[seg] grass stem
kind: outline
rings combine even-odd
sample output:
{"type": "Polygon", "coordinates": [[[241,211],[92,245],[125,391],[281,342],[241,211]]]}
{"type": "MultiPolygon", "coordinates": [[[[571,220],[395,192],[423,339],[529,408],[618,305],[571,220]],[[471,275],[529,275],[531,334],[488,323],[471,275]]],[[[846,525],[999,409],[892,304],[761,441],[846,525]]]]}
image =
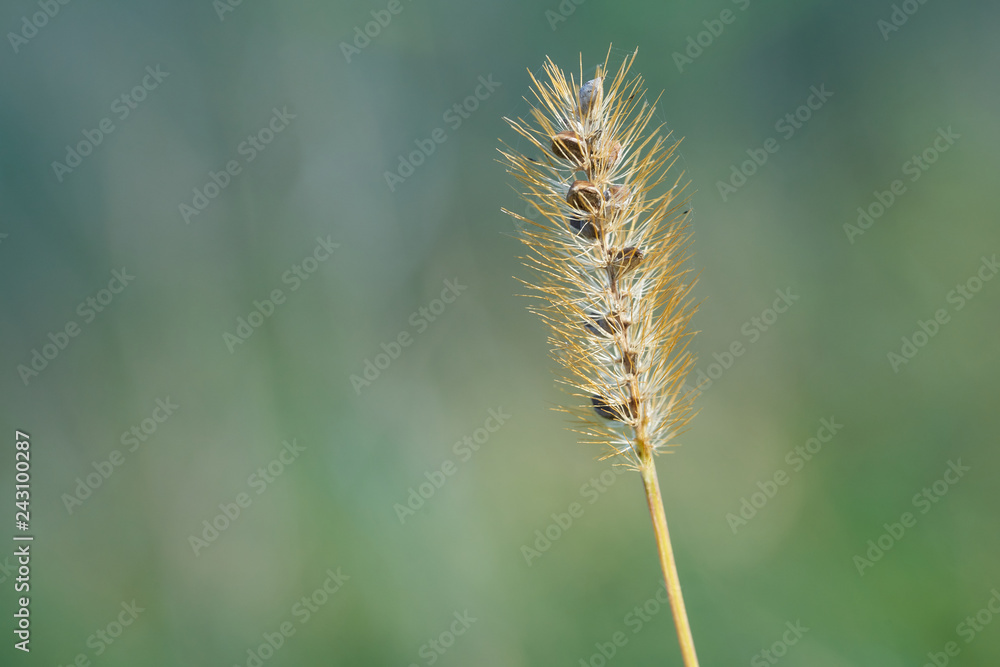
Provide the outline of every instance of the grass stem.
{"type": "Polygon", "coordinates": [[[642,465],[641,472],[653,525],[657,547],[676,628],[683,661],[685,667],[699,667],[689,621],[685,607],[668,528],[654,461],[650,456],[642,465]]]}

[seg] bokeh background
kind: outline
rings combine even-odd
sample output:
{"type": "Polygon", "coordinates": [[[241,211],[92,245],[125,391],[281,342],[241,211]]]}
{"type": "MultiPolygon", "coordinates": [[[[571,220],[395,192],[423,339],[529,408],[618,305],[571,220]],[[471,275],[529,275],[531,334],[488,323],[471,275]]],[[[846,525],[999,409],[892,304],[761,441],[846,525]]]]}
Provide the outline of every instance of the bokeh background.
{"type": "Polygon", "coordinates": [[[12,0],[1,9],[0,244],[4,534],[13,534],[13,433],[29,431],[32,444],[32,652],[12,649],[13,573],[3,561],[3,664],[94,665],[680,665],[670,611],[655,601],[660,575],[639,478],[615,475],[563,427],[542,326],[519,299],[516,227],[499,209],[518,206],[511,180],[497,161],[498,138],[515,141],[502,116],[525,114],[528,77],[548,55],[565,68],[592,70],[613,42],[612,65],[638,46],[636,67],[660,100],[658,116],[682,141],[678,166],[690,182],[695,255],[699,372],[738,340],[746,349],[697,401],[700,412],[676,452],[660,460],[660,477],[702,665],[769,664],[765,648],[789,665],[894,667],[925,664],[951,641],[961,650],[948,664],[989,665],[1000,661],[1000,620],[985,608],[1000,585],[997,473],[1000,280],[986,282],[961,310],[947,296],[1000,250],[995,172],[1000,147],[998,5],[988,2],[903,2],[891,32],[892,2],[410,2],[71,2],[42,22],[40,3],[12,0]],[[725,201],[716,185],[771,136],[781,148],[725,201]],[[887,356],[942,307],[951,318],[909,362],[894,369],[887,356]],[[735,535],[727,517],[780,470],[789,480],[735,535]],[[917,522],[861,575],[856,560],[907,510],[917,522]],[[385,176],[438,127],[447,139],[391,190],[385,176]],[[897,178],[908,188],[861,236],[844,231],[897,178]],[[52,167],[106,117],[115,129],[68,174],[52,167]],[[824,417],[844,426],[800,471],[785,456],[816,434],[824,417]],[[814,85],[834,93],[789,139],[774,124],[806,102],[814,85]],[[286,300],[240,344],[224,338],[277,288],[286,300]],[[524,552],[575,501],[585,512],[529,565],[524,552]],[[180,210],[232,159],[241,170],[189,221],[180,210]],[[902,169],[949,128],[960,137],[914,182],[902,169]],[[211,542],[196,550],[190,541],[242,493],[252,502],[211,542]],[[36,376],[18,370],[72,321],[80,330],[36,376]],[[971,468],[923,513],[913,497],[941,479],[951,460],[971,468]],[[340,245],[294,291],[287,272],[313,254],[318,238],[340,245]],[[412,341],[366,386],[351,384],[401,332],[412,341]],[[748,333],[782,289],[800,298],[754,341],[748,333]],[[286,109],[294,116],[250,162],[245,141],[286,109]],[[79,309],[123,269],[135,278],[98,313],[79,309]],[[117,451],[121,464],[79,505],[66,499],[117,451]],[[476,92],[481,77],[499,84],[457,127],[447,111],[476,92]],[[124,119],[120,100],[158,66],[166,75],[124,119]],[[453,472],[412,515],[398,509],[444,465],[453,472]],[[132,601],[144,611],[109,644],[98,638],[132,601]],[[265,661],[250,655],[285,622],[296,630],[265,661]],[[378,16],[388,23],[362,49],[344,49],[378,16]],[[496,432],[482,438],[490,409],[511,415],[496,432]],[[348,577],[332,595],[315,593],[337,569],[348,577]],[[451,304],[435,304],[448,280],[464,288],[451,304]],[[163,423],[150,422],[159,400],[179,405],[163,423]],[[677,59],[701,33],[702,52],[679,68],[677,59]],[[302,450],[288,465],[272,463],[293,439],[302,450]],[[129,429],[156,430],[130,452],[129,429]],[[466,616],[467,631],[448,637],[455,615],[466,616]],[[478,451],[454,447],[466,437],[481,439],[478,451]],[[958,626],[979,613],[978,632],[958,626]],[[316,606],[304,620],[303,596],[316,606]]]}

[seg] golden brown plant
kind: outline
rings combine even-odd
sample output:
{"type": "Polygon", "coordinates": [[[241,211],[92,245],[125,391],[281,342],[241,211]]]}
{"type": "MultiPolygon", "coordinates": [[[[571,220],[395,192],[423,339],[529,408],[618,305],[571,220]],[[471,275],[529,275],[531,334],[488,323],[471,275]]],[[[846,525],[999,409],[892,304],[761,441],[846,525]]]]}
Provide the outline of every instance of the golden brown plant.
{"type": "Polygon", "coordinates": [[[695,361],[686,348],[694,306],[690,297],[693,281],[686,267],[690,238],[678,179],[668,185],[667,172],[673,164],[676,145],[651,124],[656,104],[645,101],[642,77],[627,78],[636,56],[633,52],[607,82],[607,57],[593,80],[583,83],[582,54],[579,77],[567,76],[548,58],[541,82],[532,75],[534,98],[530,121],[505,119],[530,145],[537,159],[503,146],[500,151],[509,170],[523,186],[521,196],[541,213],[540,223],[506,210],[523,225],[521,237],[529,250],[523,262],[534,270],[534,281],[523,281],[539,300],[532,308],[549,325],[552,353],[560,367],[560,381],[569,387],[572,400],[561,409],[575,417],[574,427],[586,442],[606,446],[607,457],[617,457],[642,475],[685,666],[698,665],[673,556],[653,456],[668,450],[690,419],[694,393],[684,389],[685,379],[695,361]]]}

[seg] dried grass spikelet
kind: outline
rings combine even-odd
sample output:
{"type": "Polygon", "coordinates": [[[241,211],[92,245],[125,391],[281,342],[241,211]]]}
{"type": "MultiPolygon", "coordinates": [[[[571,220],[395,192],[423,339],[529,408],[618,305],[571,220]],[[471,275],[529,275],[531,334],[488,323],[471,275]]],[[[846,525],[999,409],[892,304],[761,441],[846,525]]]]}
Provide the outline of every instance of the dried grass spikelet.
{"type": "Polygon", "coordinates": [[[638,52],[628,56],[609,82],[606,59],[594,79],[583,83],[582,53],[579,78],[567,76],[548,58],[541,81],[532,74],[534,101],[530,121],[505,119],[541,159],[524,155],[504,145],[500,150],[508,170],[522,185],[521,197],[540,211],[541,222],[504,210],[523,224],[521,238],[529,250],[522,261],[534,270],[534,281],[524,281],[538,301],[531,308],[549,325],[551,350],[560,367],[560,381],[569,387],[572,400],[560,409],[577,417],[574,427],[583,442],[605,445],[606,454],[641,472],[685,667],[699,665],[681,591],[653,456],[668,449],[690,420],[693,394],[683,387],[695,360],[688,351],[688,326],[695,308],[690,296],[694,280],[686,267],[690,242],[679,181],[667,181],[676,146],[652,122],[656,104],[645,101],[641,76],[627,77],[638,52]]]}
{"type": "Polygon", "coordinates": [[[682,388],[694,361],[687,351],[687,327],[694,310],[690,297],[692,282],[685,267],[690,237],[685,225],[677,181],[664,188],[667,170],[673,164],[675,144],[650,125],[656,105],[644,101],[641,76],[625,80],[635,57],[634,52],[608,82],[605,65],[598,68],[597,78],[583,84],[559,70],[550,59],[543,66],[547,81],[532,77],[537,104],[531,110],[532,121],[506,119],[513,129],[529,142],[541,159],[501,148],[508,169],[523,185],[522,197],[536,207],[544,220],[538,223],[506,210],[523,224],[522,239],[529,251],[524,262],[536,271],[534,281],[526,283],[541,302],[531,308],[550,325],[553,354],[562,369],[561,380],[572,388],[573,401],[564,409],[578,416],[585,441],[609,446],[608,456],[621,456],[634,468],[671,445],[691,417],[691,395],[682,388]],[[594,317],[621,322],[612,331],[593,327],[594,317]]]}

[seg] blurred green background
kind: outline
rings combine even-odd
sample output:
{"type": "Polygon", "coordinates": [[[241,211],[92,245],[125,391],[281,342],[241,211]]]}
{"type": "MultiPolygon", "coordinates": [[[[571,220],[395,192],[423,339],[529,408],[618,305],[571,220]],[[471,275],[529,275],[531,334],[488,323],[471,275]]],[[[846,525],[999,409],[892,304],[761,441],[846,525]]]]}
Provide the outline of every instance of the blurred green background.
{"type": "Polygon", "coordinates": [[[998,5],[987,2],[728,2],[241,2],[51,3],[13,0],[1,11],[0,254],[4,522],[13,530],[13,430],[29,431],[32,445],[32,652],[14,651],[11,559],[3,560],[4,664],[94,665],[680,665],[670,613],[654,598],[661,579],[639,478],[615,475],[563,427],[542,324],[524,310],[515,226],[499,209],[518,205],[495,148],[516,139],[501,117],[525,114],[529,79],[547,54],[563,67],[593,69],[613,42],[612,64],[638,46],[637,70],[662,97],[657,114],[683,140],[679,165],[692,187],[699,370],[716,376],[680,449],[660,460],[660,478],[702,665],[921,666],[955,642],[949,664],[988,665],[1000,662],[1000,622],[986,606],[1000,585],[997,472],[1000,281],[986,281],[971,300],[953,296],[1000,248],[994,172],[1000,147],[998,5]],[[718,185],[773,136],[779,149],[737,191],[722,198],[718,185]],[[897,178],[907,188],[862,235],[845,231],[897,178]],[[888,360],[941,308],[949,318],[905,365],[888,360]],[[813,86],[833,93],[791,136],[775,124],[807,102],[813,86]],[[785,457],[831,418],[843,428],[808,461],[785,457]],[[957,137],[914,182],[904,165],[950,129],[957,137]],[[400,183],[385,179],[438,128],[445,139],[400,183]],[[102,124],[113,129],[68,172],[52,166],[102,124]],[[753,323],[789,288],[799,300],[764,329],[753,323]],[[892,547],[860,575],[858,562],[880,538],[892,547]],[[917,521],[898,539],[882,536],[906,511],[917,521]],[[528,564],[525,554],[546,530],[559,537],[528,564]],[[551,525],[575,501],[584,511],[566,530],[551,525]],[[764,504],[744,525],[734,524],[744,499],[764,504]],[[117,294],[102,291],[122,269],[135,278],[117,294]],[[480,88],[482,100],[463,115],[448,111],[480,88]],[[143,611],[123,630],[114,623],[132,602],[143,611]],[[938,488],[950,461],[971,469],[938,488]],[[746,352],[721,367],[734,341],[746,352]]]}

